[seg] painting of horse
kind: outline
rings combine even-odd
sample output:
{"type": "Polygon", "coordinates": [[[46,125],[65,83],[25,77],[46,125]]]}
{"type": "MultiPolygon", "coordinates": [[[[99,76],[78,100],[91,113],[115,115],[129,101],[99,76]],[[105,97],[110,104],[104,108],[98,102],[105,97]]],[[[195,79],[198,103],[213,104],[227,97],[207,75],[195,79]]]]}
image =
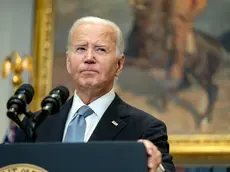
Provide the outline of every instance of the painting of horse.
{"type": "Polygon", "coordinates": [[[165,122],[167,126],[169,134],[198,134],[202,133],[223,134],[229,133],[230,130],[228,122],[230,118],[230,54],[228,50],[228,46],[225,34],[230,30],[226,13],[230,15],[227,7],[229,2],[222,0],[207,0],[208,4],[201,15],[196,18],[193,22],[193,26],[186,42],[184,58],[184,73],[179,85],[174,85],[173,80],[168,79],[167,75],[170,68],[175,62],[175,59],[170,55],[173,50],[172,31],[172,25],[170,21],[170,4],[168,0],[132,0],[128,1],[118,0],[94,0],[96,1],[84,0],[83,4],[80,0],[57,0],[55,4],[55,31],[53,71],[55,74],[52,81],[54,87],[61,84],[67,86],[73,95],[74,86],[66,70],[65,63],[65,56],[68,31],[75,20],[80,17],[93,15],[111,20],[118,24],[122,31],[125,41],[126,48],[124,53],[126,57],[125,66],[115,85],[115,89],[119,96],[132,105],[142,109],[165,122]]]}

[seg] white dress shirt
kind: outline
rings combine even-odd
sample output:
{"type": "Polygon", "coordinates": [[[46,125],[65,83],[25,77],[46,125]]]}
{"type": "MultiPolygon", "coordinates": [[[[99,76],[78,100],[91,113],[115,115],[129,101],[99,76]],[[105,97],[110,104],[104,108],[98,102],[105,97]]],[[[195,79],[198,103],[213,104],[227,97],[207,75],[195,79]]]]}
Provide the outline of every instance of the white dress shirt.
{"type": "MultiPolygon", "coordinates": [[[[97,99],[88,105],[94,112],[94,113],[86,117],[86,128],[85,133],[84,142],[87,142],[92,134],[98,123],[101,118],[108,107],[114,99],[115,98],[115,94],[114,89],[113,89],[108,92],[108,93],[97,99]]],[[[76,93],[76,89],[73,97],[73,101],[72,106],[69,112],[65,126],[63,137],[63,139],[64,139],[68,126],[74,115],[78,110],[78,109],[84,105],[85,105],[76,93]]]]}

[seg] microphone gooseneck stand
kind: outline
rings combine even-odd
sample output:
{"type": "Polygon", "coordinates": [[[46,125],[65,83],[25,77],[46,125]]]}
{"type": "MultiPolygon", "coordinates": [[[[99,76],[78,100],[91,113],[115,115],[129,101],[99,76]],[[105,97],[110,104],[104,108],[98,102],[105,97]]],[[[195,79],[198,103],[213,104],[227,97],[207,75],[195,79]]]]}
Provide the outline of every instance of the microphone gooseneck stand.
{"type": "Polygon", "coordinates": [[[21,89],[23,93],[23,94],[16,95],[12,96],[8,102],[7,103],[7,116],[17,124],[20,129],[24,132],[25,136],[25,141],[28,142],[35,142],[36,140],[37,135],[36,131],[38,127],[47,117],[55,114],[60,110],[61,106],[65,103],[69,96],[69,92],[67,88],[63,86],[60,86],[52,90],[48,96],[44,98],[41,104],[41,110],[34,113],[33,113],[29,110],[28,105],[32,99],[33,95],[33,91],[31,86],[25,86],[19,89],[21,89]],[[22,114],[26,115],[25,116],[21,121],[20,117],[21,113],[22,114]],[[25,94],[24,91],[27,91],[28,94],[25,94]],[[26,96],[28,97],[26,100],[26,96]]]}
{"type": "Polygon", "coordinates": [[[24,127],[25,141],[28,142],[35,142],[36,138],[36,130],[33,117],[34,115],[34,114],[30,112],[31,116],[29,117],[28,118],[26,114],[26,117],[23,119],[24,127]]]}
{"type": "Polygon", "coordinates": [[[26,139],[26,142],[35,142],[36,140],[37,135],[36,131],[38,127],[50,114],[46,111],[42,109],[38,112],[34,113],[28,112],[30,113],[25,115],[27,116],[24,120],[24,127],[25,127],[24,131],[26,139]]]}
{"type": "Polygon", "coordinates": [[[41,111],[34,113],[28,111],[24,113],[25,117],[21,121],[19,118],[20,115],[15,111],[13,109],[9,109],[7,112],[7,115],[20,129],[21,130],[24,132],[25,136],[25,142],[29,142],[31,143],[36,141],[37,133],[36,135],[36,130],[38,126],[42,123],[49,114],[44,111],[41,110],[41,111]]]}

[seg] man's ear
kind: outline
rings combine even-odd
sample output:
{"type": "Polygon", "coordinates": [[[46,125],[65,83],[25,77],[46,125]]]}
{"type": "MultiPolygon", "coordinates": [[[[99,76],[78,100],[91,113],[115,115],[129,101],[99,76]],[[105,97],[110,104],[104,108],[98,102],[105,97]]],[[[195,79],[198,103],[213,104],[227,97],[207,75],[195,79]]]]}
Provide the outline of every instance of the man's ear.
{"type": "Polygon", "coordinates": [[[66,52],[66,67],[69,74],[71,74],[71,70],[70,59],[68,52],[66,52]]]}
{"type": "Polygon", "coordinates": [[[125,57],[123,54],[122,56],[118,61],[117,66],[117,70],[115,75],[117,76],[115,77],[118,77],[122,71],[124,66],[125,61],[125,57]]]}

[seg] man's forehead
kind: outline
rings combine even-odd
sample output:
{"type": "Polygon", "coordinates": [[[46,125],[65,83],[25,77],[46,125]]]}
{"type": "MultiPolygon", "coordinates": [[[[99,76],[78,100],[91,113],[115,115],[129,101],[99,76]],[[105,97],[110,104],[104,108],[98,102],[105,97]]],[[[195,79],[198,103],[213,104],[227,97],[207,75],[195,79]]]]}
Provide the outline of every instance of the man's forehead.
{"type": "Polygon", "coordinates": [[[80,34],[78,33],[82,34],[86,34],[91,32],[90,31],[94,33],[97,33],[99,35],[103,35],[101,36],[106,35],[104,36],[111,35],[109,36],[114,35],[115,35],[116,32],[115,31],[113,27],[108,24],[98,23],[83,23],[79,25],[73,30],[73,33],[80,34]]]}
{"type": "Polygon", "coordinates": [[[102,24],[88,23],[85,23],[81,24],[76,28],[73,30],[72,39],[74,39],[74,41],[78,41],[76,40],[82,41],[89,37],[95,41],[99,42],[102,41],[116,41],[116,34],[114,29],[109,25],[102,24]]]}

